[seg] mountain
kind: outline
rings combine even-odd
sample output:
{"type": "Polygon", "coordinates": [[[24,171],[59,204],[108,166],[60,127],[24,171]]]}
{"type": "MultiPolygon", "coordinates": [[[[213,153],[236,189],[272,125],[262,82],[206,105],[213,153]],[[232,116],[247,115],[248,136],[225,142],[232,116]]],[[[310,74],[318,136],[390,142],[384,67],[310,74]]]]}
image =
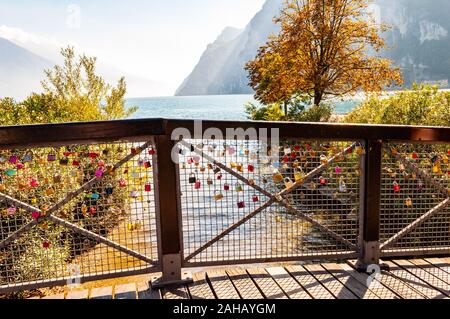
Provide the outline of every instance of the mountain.
{"type": "MultiPolygon", "coordinates": [[[[406,85],[410,85],[414,82],[422,82],[426,81],[446,87],[450,78],[450,45],[449,37],[450,23],[450,1],[446,0],[377,0],[372,9],[383,21],[391,25],[392,29],[384,35],[390,49],[383,52],[383,56],[393,59],[396,65],[400,66],[403,71],[406,85]]],[[[258,48],[265,44],[270,34],[275,34],[279,31],[279,27],[273,23],[273,18],[278,15],[284,0],[267,0],[263,7],[240,34],[234,39],[209,46],[192,72],[176,92],[176,95],[250,94],[254,93],[248,84],[247,74],[244,68],[245,64],[256,56],[258,48]]]]}
{"type": "Polygon", "coordinates": [[[270,34],[277,34],[278,28],[273,22],[273,18],[278,14],[280,7],[284,0],[268,0],[263,7],[250,22],[243,31],[233,39],[228,41],[217,43],[217,41],[209,46],[192,72],[187,78],[176,92],[176,95],[201,95],[224,94],[243,94],[252,93],[251,89],[247,85],[248,81],[247,76],[243,68],[247,61],[254,58],[259,47],[265,43],[270,34]]]}
{"type": "Polygon", "coordinates": [[[44,76],[43,70],[52,66],[52,62],[29,51],[5,39],[0,38],[0,98],[6,96],[13,97],[20,100],[30,94],[30,92],[38,92],[41,88],[40,82],[44,76]]]}

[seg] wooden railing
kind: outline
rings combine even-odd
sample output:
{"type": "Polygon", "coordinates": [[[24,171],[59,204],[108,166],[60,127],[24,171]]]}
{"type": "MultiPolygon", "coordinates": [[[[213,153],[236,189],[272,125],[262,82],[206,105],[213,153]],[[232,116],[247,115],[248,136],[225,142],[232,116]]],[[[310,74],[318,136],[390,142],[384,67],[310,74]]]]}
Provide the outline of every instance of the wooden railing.
{"type": "Polygon", "coordinates": [[[192,120],[147,119],[102,122],[6,127],[0,128],[0,293],[150,272],[162,272],[162,277],[154,279],[153,287],[191,280],[183,268],[219,265],[284,261],[358,259],[361,270],[372,264],[378,264],[381,257],[439,255],[450,253],[450,165],[450,128],[302,123],[206,121],[199,123],[192,120]],[[230,129],[252,132],[249,136],[229,136],[230,129]],[[270,158],[262,155],[269,149],[270,158]]]}

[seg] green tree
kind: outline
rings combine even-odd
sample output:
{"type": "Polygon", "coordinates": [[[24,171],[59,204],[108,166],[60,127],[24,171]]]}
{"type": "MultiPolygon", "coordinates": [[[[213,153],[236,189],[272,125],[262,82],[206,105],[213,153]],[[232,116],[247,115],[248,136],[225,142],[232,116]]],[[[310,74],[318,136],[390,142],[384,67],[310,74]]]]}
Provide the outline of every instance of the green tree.
{"type": "Polygon", "coordinates": [[[309,122],[329,122],[333,113],[334,107],[329,103],[322,102],[320,105],[312,105],[310,96],[304,95],[302,96],[298,95],[285,102],[279,102],[260,107],[253,103],[247,103],[245,107],[248,118],[253,120],[270,121],[286,121],[309,122]]]}
{"type": "Polygon", "coordinates": [[[63,115],[70,115],[71,121],[108,120],[125,118],[135,112],[137,108],[126,109],[125,105],[126,83],[123,77],[119,80],[117,86],[113,87],[105,82],[103,78],[95,73],[96,69],[96,58],[82,55],[76,58],[74,48],[68,47],[61,50],[61,54],[64,59],[64,66],[56,66],[52,69],[45,71],[47,79],[41,82],[46,93],[55,97],[59,105],[64,111],[63,115]]]}

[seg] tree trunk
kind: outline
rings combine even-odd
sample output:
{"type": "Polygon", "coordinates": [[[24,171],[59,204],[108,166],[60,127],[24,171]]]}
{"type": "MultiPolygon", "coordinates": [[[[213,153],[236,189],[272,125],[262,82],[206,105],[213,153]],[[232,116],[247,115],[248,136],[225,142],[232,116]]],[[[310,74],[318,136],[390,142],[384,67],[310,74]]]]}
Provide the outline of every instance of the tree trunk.
{"type": "Polygon", "coordinates": [[[321,102],[323,98],[323,93],[319,91],[315,91],[314,98],[314,105],[317,105],[318,106],[321,102]]]}
{"type": "Polygon", "coordinates": [[[283,103],[284,109],[284,114],[286,118],[288,114],[288,104],[285,100],[283,103]]]}

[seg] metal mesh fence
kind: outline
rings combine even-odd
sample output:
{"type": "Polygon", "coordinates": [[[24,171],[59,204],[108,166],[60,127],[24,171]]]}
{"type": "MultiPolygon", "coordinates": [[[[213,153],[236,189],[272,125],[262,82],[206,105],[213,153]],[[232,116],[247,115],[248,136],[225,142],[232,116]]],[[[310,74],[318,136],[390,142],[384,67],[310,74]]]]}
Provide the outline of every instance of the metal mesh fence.
{"type": "Polygon", "coordinates": [[[29,284],[66,278],[113,274],[118,275],[123,271],[131,272],[147,269],[151,266],[150,261],[156,262],[158,257],[153,179],[153,158],[155,151],[150,143],[117,143],[0,151],[0,290],[12,285],[29,284]]]}
{"type": "Polygon", "coordinates": [[[182,206],[184,257],[187,264],[204,264],[225,261],[268,261],[272,259],[304,257],[314,259],[318,254],[338,257],[342,254],[356,251],[358,232],[360,181],[360,161],[365,152],[363,144],[351,142],[284,140],[279,148],[269,148],[260,141],[226,140],[186,140],[180,150],[180,177],[182,196],[182,206]],[[284,203],[277,202],[282,191],[284,203]],[[268,149],[272,157],[263,156],[268,149]]]}
{"type": "Polygon", "coordinates": [[[380,234],[381,242],[390,243],[384,247],[384,252],[407,251],[431,251],[450,247],[450,207],[449,203],[450,175],[449,159],[450,155],[450,145],[438,144],[394,144],[386,143],[384,147],[383,170],[381,194],[381,229],[380,234]]]}

